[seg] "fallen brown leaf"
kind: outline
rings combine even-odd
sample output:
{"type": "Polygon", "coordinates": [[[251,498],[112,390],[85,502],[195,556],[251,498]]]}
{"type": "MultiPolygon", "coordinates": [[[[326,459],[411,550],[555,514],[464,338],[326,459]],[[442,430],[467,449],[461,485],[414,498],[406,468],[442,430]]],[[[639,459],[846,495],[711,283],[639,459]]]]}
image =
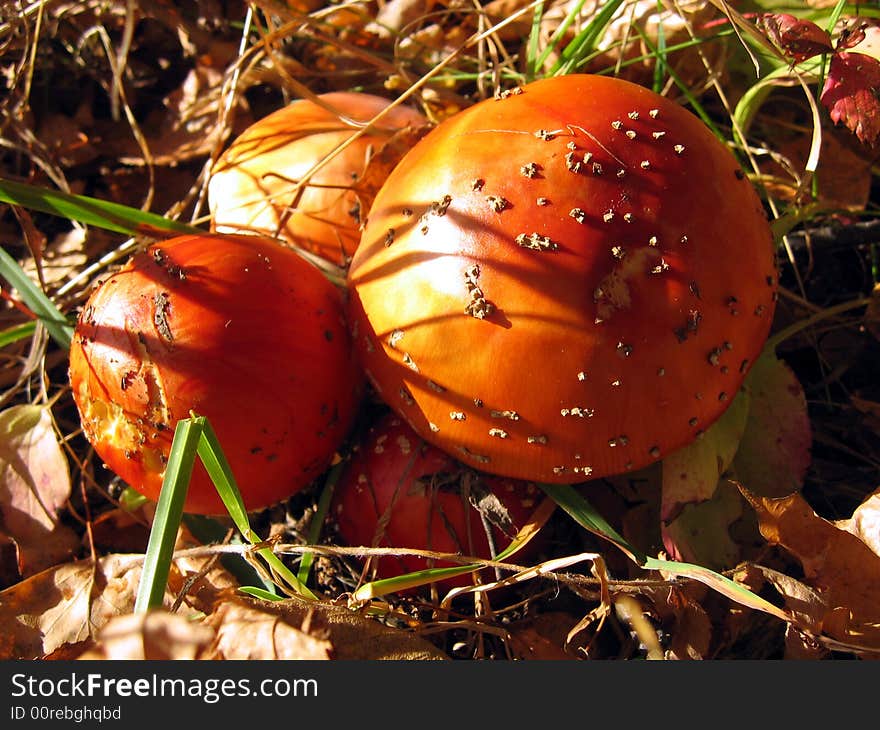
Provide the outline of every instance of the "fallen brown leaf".
{"type": "MultiPolygon", "coordinates": [[[[816,624],[823,634],[839,642],[868,651],[880,651],[880,557],[858,537],[817,515],[803,497],[798,494],[776,499],[758,497],[743,489],[743,493],[757,512],[761,533],[770,544],[781,546],[799,560],[804,570],[804,581],[824,602],[824,613],[816,624]]],[[[810,605],[810,612],[814,612],[815,606],[810,605]]]]}
{"type": "Polygon", "coordinates": [[[311,622],[307,620],[298,625],[290,620],[270,602],[256,602],[243,595],[228,594],[225,599],[218,602],[211,613],[205,620],[205,624],[216,631],[215,651],[218,659],[234,660],[238,659],[259,660],[302,659],[323,660],[331,659],[332,645],[320,631],[310,632],[311,622]]]}
{"type": "Polygon", "coordinates": [[[263,601],[242,596],[239,600],[269,614],[279,617],[291,626],[298,627],[314,636],[325,636],[332,647],[332,658],[339,660],[439,660],[449,658],[431,643],[409,630],[388,626],[360,611],[356,611],[343,606],[292,597],[278,602],[263,601]]]}
{"type": "Polygon", "coordinates": [[[214,639],[214,633],[208,626],[191,620],[181,615],[159,609],[143,614],[130,614],[114,617],[98,632],[95,645],[76,658],[80,660],[187,660],[197,659],[211,644],[214,639]]]}
{"type": "Polygon", "coordinates": [[[70,494],[71,485],[67,462],[52,425],[52,416],[47,408],[34,405],[17,405],[0,412],[0,529],[17,544],[19,569],[22,576],[27,577],[70,557],[80,542],[73,530],[60,523],[59,514],[70,494]]]}

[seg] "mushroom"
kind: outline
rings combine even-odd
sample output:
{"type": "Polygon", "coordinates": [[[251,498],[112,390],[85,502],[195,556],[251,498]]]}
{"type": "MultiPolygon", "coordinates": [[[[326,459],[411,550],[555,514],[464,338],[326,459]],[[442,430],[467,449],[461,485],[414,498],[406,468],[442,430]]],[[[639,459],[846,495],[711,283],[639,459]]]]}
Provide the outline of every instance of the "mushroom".
{"type": "Polygon", "coordinates": [[[333,92],[317,96],[317,100],[299,99],[254,123],[232,142],[214,166],[208,185],[208,200],[214,232],[256,233],[285,239],[338,265],[346,265],[358,242],[362,224],[379,184],[428,122],[418,111],[402,105],[389,110],[378,122],[352,142],[348,142],[362,127],[391,104],[387,98],[356,92],[333,92]],[[308,175],[320,163],[321,168],[308,175]],[[348,145],[337,153],[337,147],[348,145]]]}
{"type": "MultiPolygon", "coordinates": [[[[419,549],[489,559],[506,547],[534,512],[541,494],[534,484],[483,474],[467,467],[443,451],[427,443],[394,413],[384,413],[373,423],[345,467],[336,486],[330,511],[340,539],[346,545],[419,549]],[[487,526],[492,536],[491,547],[487,535],[487,526]]],[[[423,557],[404,554],[380,557],[375,563],[377,577],[388,577],[432,567],[442,567],[461,564],[439,560],[430,562],[423,557]]],[[[439,581],[446,587],[471,584],[471,577],[464,575],[439,581]]]]}
{"type": "MultiPolygon", "coordinates": [[[[180,236],[154,245],[137,254],[93,291],[81,312],[71,346],[69,370],[72,393],[81,418],[84,435],[107,466],[133,488],[153,500],[158,499],[176,423],[194,413],[209,418],[228,459],[248,509],[263,508],[304,488],[328,466],[352,423],[360,398],[363,379],[352,352],[340,291],[311,263],[274,241],[253,236],[204,236],[180,236]]],[[[184,507],[187,512],[218,514],[226,511],[203,467],[197,462],[184,507]]]]}
{"type": "Polygon", "coordinates": [[[732,153],[695,116],[674,102],[630,82],[587,74],[543,79],[482,102],[440,123],[398,163],[377,195],[349,271],[350,317],[357,352],[377,393],[426,440],[480,470],[525,480],[572,483],[642,468],[694,440],[724,412],[762,348],[771,325],[778,285],[772,234],[761,201],[732,153]]]}

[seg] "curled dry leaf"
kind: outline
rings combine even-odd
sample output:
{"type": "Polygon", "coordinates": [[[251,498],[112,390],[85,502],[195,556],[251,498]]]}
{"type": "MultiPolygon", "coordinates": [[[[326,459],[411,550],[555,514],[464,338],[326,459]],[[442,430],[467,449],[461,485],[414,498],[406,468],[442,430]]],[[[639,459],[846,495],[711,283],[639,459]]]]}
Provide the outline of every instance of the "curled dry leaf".
{"type": "Polygon", "coordinates": [[[332,645],[326,636],[326,632],[312,631],[308,619],[300,624],[289,621],[287,617],[277,611],[271,602],[254,602],[245,597],[232,594],[217,603],[205,623],[216,630],[215,651],[218,659],[274,660],[295,659],[323,660],[331,658],[332,645]]]}
{"type": "Polygon", "coordinates": [[[880,489],[878,489],[856,508],[851,518],[836,523],[839,528],[851,533],[857,537],[871,549],[876,555],[880,557],[880,489]]]}
{"type": "Polygon", "coordinates": [[[816,591],[824,603],[824,612],[817,623],[823,634],[838,642],[872,652],[880,651],[880,557],[856,535],[818,516],[804,499],[797,494],[782,498],[772,499],[757,496],[743,489],[743,493],[756,511],[762,536],[771,544],[781,546],[800,561],[804,572],[803,582],[816,591]]]}
{"type": "Polygon", "coordinates": [[[214,633],[208,626],[192,621],[188,618],[162,610],[156,610],[145,614],[130,614],[112,617],[98,633],[95,646],[76,658],[80,660],[186,660],[198,659],[214,640],[214,633]]]}
{"type": "Polygon", "coordinates": [[[207,619],[207,623],[214,626],[218,635],[217,649],[228,658],[232,658],[227,652],[237,654],[249,650],[258,654],[282,651],[304,651],[314,655],[302,658],[330,658],[342,660],[414,660],[447,659],[445,655],[432,644],[409,631],[384,625],[364,614],[345,607],[293,597],[277,602],[264,601],[244,596],[227,593],[217,605],[219,610],[207,619]],[[226,633],[225,621],[234,621],[236,630],[244,627],[239,622],[249,616],[249,621],[256,621],[256,633],[251,633],[251,638],[262,643],[262,647],[243,647],[233,631],[226,633]],[[284,648],[281,636],[292,638],[291,648],[284,648]]]}
{"type": "Polygon", "coordinates": [[[71,485],[67,462],[52,425],[52,418],[49,409],[34,405],[17,405],[0,412],[0,528],[17,544],[19,569],[22,576],[30,576],[69,557],[79,542],[74,532],[60,522],[59,515],[70,495],[71,485]]]}
{"type": "MultiPolygon", "coordinates": [[[[56,652],[68,650],[73,645],[98,639],[98,632],[114,618],[132,613],[141,576],[143,554],[110,554],[96,561],[69,562],[43,571],[0,592],[0,653],[0,659],[37,659],[56,652]]],[[[173,561],[164,600],[165,605],[171,606],[179,592],[186,590],[187,604],[206,613],[214,603],[217,595],[231,583],[226,574],[207,559],[189,557],[173,561]],[[208,567],[215,568],[207,575],[202,575],[208,567]]]]}
{"type": "Polygon", "coordinates": [[[5,628],[0,634],[0,659],[38,659],[67,645],[79,643],[93,638],[92,632],[103,626],[112,615],[130,611],[134,601],[132,583],[136,587],[142,561],[142,556],[110,556],[99,561],[97,565],[89,561],[67,563],[43,571],[0,592],[0,624],[5,628]],[[106,598],[101,588],[107,589],[106,598]]]}
{"type": "Polygon", "coordinates": [[[789,58],[796,63],[819,54],[832,51],[833,47],[829,33],[809,20],[805,20],[787,13],[766,13],[760,15],[756,20],[756,24],[765,34],[771,42],[775,45],[789,58]]]}

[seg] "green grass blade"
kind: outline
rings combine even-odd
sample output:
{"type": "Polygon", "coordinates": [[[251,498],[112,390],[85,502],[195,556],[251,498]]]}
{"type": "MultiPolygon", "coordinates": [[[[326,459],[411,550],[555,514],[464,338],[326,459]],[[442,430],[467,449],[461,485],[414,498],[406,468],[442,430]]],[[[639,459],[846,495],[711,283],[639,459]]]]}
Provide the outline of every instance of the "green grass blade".
{"type": "MultiPolygon", "coordinates": [[[[251,529],[246,509],[235,479],[216,434],[207,419],[201,418],[203,423],[198,446],[198,453],[222,500],[230,516],[243,537],[252,544],[263,542],[251,529]]],[[[257,554],[295,591],[303,597],[317,599],[316,595],[301,582],[269,547],[257,548],[257,554]]]]}
{"type": "Polygon", "coordinates": [[[659,94],[663,88],[664,71],[668,67],[667,56],[666,39],[662,17],[662,13],[663,9],[662,5],[658,0],[657,5],[658,18],[657,37],[658,42],[655,55],[656,61],[653,71],[653,90],[659,94]]]}
{"type": "Polygon", "coordinates": [[[638,565],[646,570],[660,571],[666,574],[697,580],[740,604],[756,609],[790,622],[792,618],[787,613],[753,593],[747,588],[703,566],[649,557],[629,544],[624,538],[619,535],[571,485],[561,485],[539,484],[545,493],[552,499],[576,521],[588,530],[607,539],[623,551],[638,565]]]}
{"type": "Polygon", "coordinates": [[[42,290],[24,271],[13,257],[4,249],[0,248],[0,275],[8,281],[17,291],[22,300],[43,323],[52,338],[64,349],[69,349],[73,332],[73,327],[55,305],[42,290]]]}
{"type": "Polygon", "coordinates": [[[646,555],[628,543],[592,506],[573,486],[566,484],[542,484],[538,485],[551,499],[585,529],[606,539],[613,543],[639,565],[643,565],[647,559],[646,555]]]}
{"type": "Polygon", "coordinates": [[[526,60],[526,80],[530,81],[535,78],[537,70],[538,49],[540,41],[540,35],[541,21],[544,9],[544,3],[543,0],[535,5],[530,32],[526,47],[527,51],[526,60]]]}
{"type": "Polygon", "coordinates": [[[250,526],[246,508],[236,481],[216,434],[207,419],[203,417],[198,417],[203,424],[198,445],[198,454],[230,516],[242,536],[251,543],[260,542],[259,538],[254,534],[250,526]]]}
{"type": "Polygon", "coordinates": [[[123,205],[86,196],[69,194],[59,191],[0,178],[0,201],[105,229],[129,235],[145,235],[161,237],[171,234],[204,234],[203,230],[193,226],[123,205]]]}
{"type": "Polygon", "coordinates": [[[561,53],[560,59],[553,66],[549,74],[553,76],[569,74],[577,70],[594,50],[596,41],[611,20],[621,4],[623,0],[611,0],[603,5],[598,13],[594,15],[590,21],[566,46],[561,53]]]}
{"type": "MultiPolygon", "coordinates": [[[[586,0],[578,0],[555,30],[541,54],[535,58],[530,79],[534,78],[538,74],[550,55],[558,46],[570,26],[579,15],[586,0]]],[[[537,27],[533,27],[536,44],[539,39],[540,23],[540,18],[537,19],[537,27]]],[[[543,3],[541,9],[543,12],[543,3]]]]}
{"type": "MultiPolygon", "coordinates": [[[[234,576],[241,586],[251,587],[276,596],[273,584],[262,576],[242,555],[232,554],[221,554],[220,561],[224,567],[234,576]]],[[[220,543],[225,539],[227,532],[227,527],[209,516],[193,514],[183,514],[183,522],[196,539],[205,544],[220,543]]],[[[230,542],[234,544],[241,544],[241,540],[237,535],[230,542]]]]}
{"type": "MultiPolygon", "coordinates": [[[[346,462],[341,460],[329,469],[325,479],[323,487],[315,513],[312,517],[309,527],[307,539],[309,544],[317,544],[319,540],[324,521],[337,483],[346,462]]],[[[307,552],[302,554],[301,560],[297,576],[298,580],[303,584],[307,583],[315,553],[307,552]]]]}
{"type": "Polygon", "coordinates": [[[32,321],[12,326],[0,332],[0,349],[21,340],[32,337],[36,329],[36,323],[32,321]]]}
{"type": "Polygon", "coordinates": [[[165,474],[150,534],[134,609],[134,613],[142,613],[162,605],[176,539],[181,521],[185,499],[202,432],[203,421],[196,419],[183,419],[176,426],[165,474]]]}
{"type": "MultiPolygon", "coordinates": [[[[379,596],[466,574],[485,567],[477,562],[463,565],[440,568],[430,568],[384,579],[379,579],[360,586],[352,596],[357,601],[367,601],[379,596]]],[[[552,512],[553,506],[549,503],[539,507],[529,525],[523,528],[507,547],[496,555],[495,561],[503,561],[518,551],[535,536],[544,520],[552,512]]]]}
{"type": "Polygon", "coordinates": [[[272,592],[253,586],[244,586],[237,589],[242,593],[260,599],[270,601],[281,601],[283,598],[272,592]]]}

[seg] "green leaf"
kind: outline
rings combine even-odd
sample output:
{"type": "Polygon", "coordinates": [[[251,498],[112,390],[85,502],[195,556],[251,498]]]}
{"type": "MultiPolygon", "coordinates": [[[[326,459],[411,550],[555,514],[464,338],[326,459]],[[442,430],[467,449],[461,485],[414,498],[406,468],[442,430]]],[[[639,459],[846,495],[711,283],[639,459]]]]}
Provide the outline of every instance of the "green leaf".
{"type": "Polygon", "coordinates": [[[203,426],[205,419],[183,419],[177,424],[149,539],[134,609],[134,613],[142,613],[162,605],[176,539],[182,516],[184,504],[203,426]]]}
{"type": "Polygon", "coordinates": [[[202,229],[172,220],[157,214],[146,212],[123,205],[86,196],[69,194],[59,191],[0,178],[0,201],[49,214],[129,235],[143,235],[162,237],[172,234],[205,234],[202,229]]]}
{"type": "Polygon", "coordinates": [[[24,271],[13,257],[4,249],[0,248],[0,275],[8,281],[17,291],[22,300],[41,321],[52,338],[64,349],[69,349],[73,333],[73,327],[55,305],[42,290],[24,271]]]}
{"type": "Polygon", "coordinates": [[[671,577],[684,577],[699,581],[742,605],[762,611],[788,622],[793,619],[784,611],[728,578],[700,565],[671,561],[648,557],[632,546],[613,529],[595,510],[582,495],[569,485],[554,485],[540,484],[541,488],[561,507],[578,522],[587,529],[607,539],[618,547],[643,569],[659,571],[671,577]]]}

